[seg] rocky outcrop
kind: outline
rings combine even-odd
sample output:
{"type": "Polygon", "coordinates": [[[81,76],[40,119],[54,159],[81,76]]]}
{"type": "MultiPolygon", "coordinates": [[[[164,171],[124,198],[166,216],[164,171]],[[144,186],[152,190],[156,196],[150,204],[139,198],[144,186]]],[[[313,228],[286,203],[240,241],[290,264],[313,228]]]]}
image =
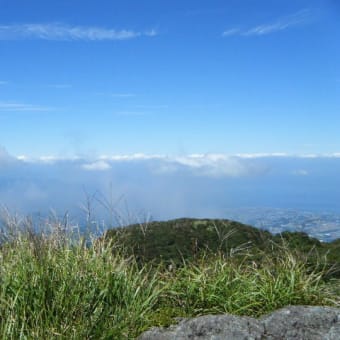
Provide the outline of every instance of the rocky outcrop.
{"type": "Polygon", "coordinates": [[[237,340],[240,339],[268,339],[272,340],[276,339],[299,340],[336,340],[340,339],[340,308],[309,306],[290,306],[282,309],[278,310],[259,319],[248,317],[240,317],[228,314],[222,315],[210,315],[198,317],[190,319],[182,319],[179,323],[168,328],[154,328],[142,334],[138,339],[141,340],[184,340],[189,339],[193,340],[206,339],[212,340],[233,339],[237,340]]]}

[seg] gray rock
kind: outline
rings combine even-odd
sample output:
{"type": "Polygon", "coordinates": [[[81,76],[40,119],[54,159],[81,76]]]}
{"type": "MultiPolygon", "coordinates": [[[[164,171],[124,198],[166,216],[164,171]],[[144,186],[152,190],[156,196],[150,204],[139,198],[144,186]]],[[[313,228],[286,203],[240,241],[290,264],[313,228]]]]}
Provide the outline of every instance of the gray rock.
{"type": "Polygon", "coordinates": [[[319,339],[326,340],[340,340],[340,309],[327,307],[309,306],[291,306],[279,310],[269,315],[262,318],[261,320],[265,328],[266,339],[308,339],[315,340],[319,339]]]}
{"type": "Polygon", "coordinates": [[[228,314],[222,315],[210,315],[187,319],[182,319],[179,323],[168,328],[154,328],[142,334],[138,339],[141,340],[184,340],[189,339],[193,340],[206,339],[212,340],[233,339],[237,340],[245,339],[252,340],[259,339],[316,340],[340,340],[340,309],[328,307],[296,306],[290,306],[274,312],[259,319],[247,317],[240,317],[228,314]]]}
{"type": "Polygon", "coordinates": [[[180,340],[189,339],[209,339],[213,340],[232,339],[261,339],[261,336],[264,332],[264,327],[258,320],[247,317],[239,317],[229,314],[224,315],[211,315],[203,316],[191,319],[184,319],[178,324],[165,329],[166,328],[154,328],[142,334],[139,338],[139,340],[165,340],[176,339],[180,340]]]}

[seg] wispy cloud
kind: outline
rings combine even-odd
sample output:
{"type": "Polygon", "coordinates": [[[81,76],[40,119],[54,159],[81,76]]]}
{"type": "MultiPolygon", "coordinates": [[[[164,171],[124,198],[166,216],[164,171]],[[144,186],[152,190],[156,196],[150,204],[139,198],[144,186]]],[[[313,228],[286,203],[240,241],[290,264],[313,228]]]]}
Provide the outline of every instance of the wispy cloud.
{"type": "Polygon", "coordinates": [[[310,19],[311,15],[311,10],[305,9],[297,12],[293,14],[280,18],[272,23],[266,24],[262,24],[248,29],[232,28],[228,29],[222,33],[223,37],[233,36],[237,35],[242,36],[260,36],[286,30],[286,29],[297,26],[306,22],[310,19]]]}
{"type": "Polygon", "coordinates": [[[59,162],[72,162],[80,160],[81,158],[77,156],[67,157],[61,157],[53,155],[48,155],[37,157],[33,157],[26,155],[18,155],[15,159],[28,163],[34,163],[51,164],[51,165],[55,164],[59,162]]]}
{"type": "MultiPolygon", "coordinates": [[[[258,171],[249,160],[244,160],[238,157],[221,154],[193,154],[185,156],[151,155],[140,153],[126,155],[103,155],[94,159],[90,160],[83,158],[76,158],[68,159],[72,162],[76,161],[83,170],[92,171],[106,171],[115,168],[119,164],[130,163],[144,165],[150,168],[151,172],[158,175],[180,172],[189,172],[196,176],[211,177],[240,177],[247,176],[258,171]]],[[[66,163],[67,159],[53,156],[47,156],[36,158],[32,158],[28,156],[22,155],[17,157],[17,159],[27,163],[57,164],[60,160],[66,163]]]]}
{"type": "Polygon", "coordinates": [[[236,157],[248,159],[272,158],[282,158],[311,159],[340,158],[340,152],[326,153],[311,153],[297,154],[293,154],[277,152],[278,153],[264,153],[236,154],[236,157]]]}
{"type": "Polygon", "coordinates": [[[144,36],[149,37],[153,37],[157,35],[157,31],[153,29],[151,30],[142,31],[126,30],[128,29],[118,30],[108,28],[92,26],[73,26],[60,23],[48,23],[46,24],[29,24],[7,25],[0,25],[0,40],[32,39],[66,41],[78,40],[79,41],[94,41],[117,40],[126,40],[144,36]]]}
{"type": "Polygon", "coordinates": [[[49,88],[62,89],[67,89],[72,87],[72,85],[70,84],[49,84],[48,86],[49,88]]]}
{"type": "Polygon", "coordinates": [[[19,103],[7,102],[0,102],[0,112],[40,112],[51,111],[54,109],[53,108],[36,105],[19,103]]]}
{"type": "MultiPolygon", "coordinates": [[[[340,152],[312,154],[294,154],[277,152],[275,153],[251,153],[229,154],[218,153],[192,154],[184,155],[180,156],[163,154],[148,154],[144,153],[122,154],[104,154],[92,159],[91,157],[91,162],[85,157],[76,156],[68,157],[63,157],[52,155],[47,155],[34,158],[27,155],[20,155],[15,158],[26,162],[51,163],[62,161],[86,161],[86,164],[94,163],[101,161],[108,163],[113,162],[124,162],[147,161],[155,160],[167,162],[172,162],[192,167],[197,168],[211,164],[222,164],[227,161],[237,159],[247,161],[258,159],[290,159],[336,159],[340,158],[340,152]]],[[[1,153],[1,145],[0,147],[0,155],[1,153]]]]}
{"type": "MultiPolygon", "coordinates": [[[[289,157],[293,156],[286,153],[277,152],[275,153],[250,153],[236,154],[236,157],[247,159],[265,158],[276,157],[289,157]]],[[[298,155],[297,157],[299,157],[298,155]]]]}
{"type": "Polygon", "coordinates": [[[118,161],[128,161],[145,160],[164,159],[168,158],[166,155],[154,154],[136,153],[134,154],[127,154],[107,155],[103,155],[99,157],[101,160],[118,161]]]}
{"type": "Polygon", "coordinates": [[[242,31],[238,28],[233,28],[229,29],[223,32],[222,35],[224,37],[231,36],[235,35],[242,34],[242,31]]]}
{"type": "Polygon", "coordinates": [[[252,166],[243,162],[241,158],[220,154],[193,154],[188,156],[182,157],[175,157],[171,162],[173,166],[176,164],[184,167],[191,170],[194,174],[199,176],[218,177],[232,177],[245,176],[249,175],[252,171],[252,166]]]}
{"type": "MultiPolygon", "coordinates": [[[[193,154],[177,156],[175,155],[135,153],[137,154],[104,155],[92,157],[80,156],[81,157],[46,156],[35,158],[23,155],[13,158],[13,161],[18,160],[24,163],[45,166],[58,166],[58,164],[68,165],[87,172],[101,172],[109,174],[115,174],[118,169],[123,169],[125,173],[130,173],[142,169],[147,172],[150,176],[189,176],[207,178],[264,178],[269,173],[273,174],[284,173],[288,176],[306,177],[314,173],[314,169],[328,159],[340,160],[340,154],[336,153],[330,154],[320,154],[312,157],[306,156],[311,160],[305,160],[306,155],[297,155],[276,153],[272,154],[242,154],[238,155],[216,154],[193,154]]],[[[3,152],[2,158],[0,149],[0,167],[3,158],[3,165],[8,158],[8,154],[3,152]]]]}

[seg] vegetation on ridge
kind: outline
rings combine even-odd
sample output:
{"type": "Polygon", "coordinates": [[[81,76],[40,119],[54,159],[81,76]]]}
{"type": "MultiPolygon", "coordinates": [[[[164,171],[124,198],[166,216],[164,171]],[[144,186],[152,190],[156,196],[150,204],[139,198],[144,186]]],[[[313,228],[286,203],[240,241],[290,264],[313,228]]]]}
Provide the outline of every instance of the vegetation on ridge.
{"type": "MultiPolygon", "coordinates": [[[[191,235],[201,235],[211,222],[195,220],[180,220],[167,222],[177,224],[177,235],[182,235],[184,244],[185,236],[177,222],[194,223],[198,233],[189,234],[186,238],[194,255],[183,250],[180,264],[136,258],[131,253],[131,249],[118,241],[129,240],[122,228],[118,234],[106,233],[106,238],[95,239],[90,246],[76,233],[67,231],[67,226],[57,221],[48,225],[52,228],[49,232],[37,234],[23,221],[6,219],[2,222],[0,233],[2,242],[0,249],[0,338],[9,339],[30,338],[55,339],[129,339],[137,337],[141,332],[154,325],[167,325],[174,322],[174,318],[180,316],[187,317],[211,313],[227,312],[240,315],[258,316],[287,305],[295,304],[340,306],[339,296],[334,288],[339,286],[339,280],[327,277],[327,268],[320,266],[310,267],[302,255],[294,252],[283,244],[273,253],[266,252],[263,242],[273,240],[269,233],[258,231],[248,226],[243,227],[250,234],[224,233],[219,224],[212,225],[220,243],[214,251],[210,251],[214,243],[213,239],[207,238],[207,245],[192,242],[191,235]],[[258,251],[254,253],[248,242],[250,236],[258,241],[258,251]]],[[[153,229],[152,224],[138,226],[145,235],[153,229]]],[[[229,222],[234,227],[239,225],[235,222],[229,222]]],[[[166,241],[166,234],[162,234],[162,240],[166,241]]],[[[136,227],[128,227],[128,232],[136,227]]],[[[211,238],[214,232],[208,231],[211,238]]]]}
{"type": "Polygon", "coordinates": [[[124,250],[128,256],[133,255],[142,264],[150,262],[181,266],[185,261],[198,259],[205,254],[222,254],[243,260],[245,254],[252,254],[252,260],[256,259],[260,261],[264,254],[269,255],[283,248],[306,258],[311,267],[326,261],[330,277],[340,277],[340,240],[336,240],[330,243],[324,243],[301,232],[284,232],[280,234],[273,235],[267,231],[258,229],[235,221],[218,219],[199,219],[184,218],[161,222],[151,222],[147,224],[136,224],[126,227],[111,229],[106,232],[105,237],[108,240],[114,239],[120,250],[124,250]]]}

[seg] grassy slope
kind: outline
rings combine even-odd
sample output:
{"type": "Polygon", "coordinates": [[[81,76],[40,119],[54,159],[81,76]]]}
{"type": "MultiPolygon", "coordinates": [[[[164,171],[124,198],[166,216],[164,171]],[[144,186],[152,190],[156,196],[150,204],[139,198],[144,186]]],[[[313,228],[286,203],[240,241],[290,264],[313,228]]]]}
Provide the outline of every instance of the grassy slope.
{"type": "MultiPolygon", "coordinates": [[[[13,234],[13,225],[17,227],[17,222],[10,223],[4,235],[7,241],[0,246],[0,338],[7,339],[32,338],[51,339],[131,339],[152,326],[174,323],[174,318],[180,316],[188,317],[212,313],[229,313],[241,315],[259,316],[284,306],[297,304],[312,305],[339,305],[339,280],[326,278],[324,268],[306,264],[307,256],[292,252],[284,241],[272,251],[274,236],[254,228],[230,221],[181,219],[167,222],[155,222],[148,225],[135,226],[107,232],[106,239],[97,239],[90,248],[83,239],[63,232],[63,225],[56,223],[51,233],[38,235],[24,229],[13,234]],[[158,265],[163,259],[166,265],[158,265]]],[[[324,252],[326,246],[301,234],[284,234],[283,239],[292,238],[289,242],[297,247],[306,247],[305,252],[316,244],[324,252]]],[[[338,255],[339,241],[330,246],[336,259],[338,255]]]]}

